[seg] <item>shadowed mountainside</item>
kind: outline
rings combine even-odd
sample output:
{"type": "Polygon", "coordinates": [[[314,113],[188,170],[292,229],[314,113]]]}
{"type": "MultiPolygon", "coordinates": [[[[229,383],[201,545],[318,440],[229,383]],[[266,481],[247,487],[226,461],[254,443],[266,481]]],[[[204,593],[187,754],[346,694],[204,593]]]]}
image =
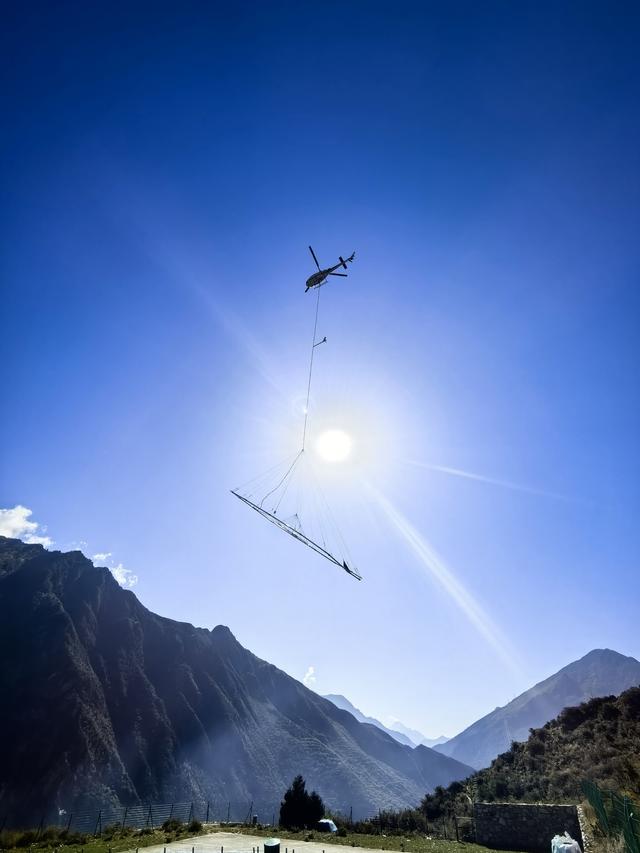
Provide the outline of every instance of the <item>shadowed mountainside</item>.
{"type": "Polygon", "coordinates": [[[2,812],[27,821],[39,816],[45,806],[72,809],[97,806],[217,799],[278,802],[293,777],[300,772],[331,808],[350,805],[359,813],[417,803],[426,791],[469,775],[471,768],[423,746],[414,749],[400,744],[374,726],[365,725],[242,647],[225,626],[206,630],[158,616],[144,608],[132,592],[121,588],[107,568],[96,568],[79,552],[60,553],[0,536],[0,693],[4,698],[0,731],[0,804],[2,812]]]}
{"type": "Polygon", "coordinates": [[[453,757],[478,769],[489,766],[494,758],[508,749],[513,741],[519,742],[527,740],[530,729],[539,727],[555,717],[566,707],[575,706],[594,697],[616,695],[633,686],[640,684],[640,661],[608,649],[596,649],[560,670],[555,674],[526,691],[503,707],[497,708],[445,743],[434,747],[438,752],[453,757]]]}
{"type": "Polygon", "coordinates": [[[595,698],[576,707],[565,708],[555,719],[532,731],[526,741],[513,743],[510,749],[496,758],[489,768],[479,771],[461,784],[457,783],[426,797],[423,805],[429,817],[434,818],[455,811],[462,814],[468,806],[469,796],[481,801],[576,802],[582,799],[581,782],[589,779],[604,788],[636,796],[640,786],[640,688],[634,687],[617,696],[595,698]]]}

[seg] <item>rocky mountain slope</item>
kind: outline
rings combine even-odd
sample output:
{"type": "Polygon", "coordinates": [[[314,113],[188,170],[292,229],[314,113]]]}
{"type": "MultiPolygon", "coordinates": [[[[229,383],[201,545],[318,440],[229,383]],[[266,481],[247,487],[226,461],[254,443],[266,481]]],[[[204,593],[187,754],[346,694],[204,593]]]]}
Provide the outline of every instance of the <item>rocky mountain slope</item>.
{"type": "Polygon", "coordinates": [[[555,717],[566,707],[575,706],[594,697],[616,695],[629,688],[640,684],[640,661],[608,649],[596,649],[525,692],[503,707],[497,708],[445,743],[434,748],[439,752],[455,758],[478,769],[489,766],[496,756],[508,750],[512,741],[525,741],[529,735],[529,729],[539,727],[555,717]]]}
{"type": "Polygon", "coordinates": [[[215,799],[267,801],[276,805],[294,776],[300,773],[331,807],[353,807],[356,813],[417,803],[427,790],[467,776],[471,768],[425,747],[411,748],[400,744],[374,726],[365,725],[242,647],[225,626],[204,630],[148,612],[131,591],[121,589],[107,568],[96,568],[80,552],[60,553],[0,536],[0,694],[3,698],[0,729],[0,812],[26,821],[38,818],[46,808],[59,807],[68,811],[87,807],[215,799]]]}
{"type": "Polygon", "coordinates": [[[399,732],[393,731],[388,728],[375,718],[366,716],[345,697],[339,694],[326,694],[324,697],[333,703],[336,707],[351,713],[359,722],[373,725],[385,732],[399,742],[412,748],[418,745],[407,736],[399,732]]]}
{"type": "Polygon", "coordinates": [[[389,730],[393,733],[404,735],[410,739],[413,743],[433,747],[447,742],[448,738],[442,735],[435,738],[430,738],[425,736],[420,732],[406,726],[400,721],[396,720],[389,730]]]}
{"type": "Polygon", "coordinates": [[[421,744],[430,747],[446,742],[447,737],[440,737],[433,739],[426,738],[422,733],[404,726],[400,721],[396,721],[392,727],[386,726],[380,721],[372,717],[366,716],[345,697],[339,694],[326,694],[324,698],[329,699],[337,707],[347,711],[361,722],[374,725],[391,736],[400,743],[414,747],[421,744]]]}
{"type": "Polygon", "coordinates": [[[514,743],[511,748],[494,760],[489,768],[479,771],[462,784],[457,783],[426,797],[423,806],[431,819],[453,811],[461,814],[468,807],[469,797],[483,801],[576,802],[582,799],[581,782],[589,779],[605,789],[628,793],[634,797],[640,789],[640,688],[634,687],[617,696],[595,698],[578,706],[565,708],[555,719],[532,731],[525,742],[514,743]]]}

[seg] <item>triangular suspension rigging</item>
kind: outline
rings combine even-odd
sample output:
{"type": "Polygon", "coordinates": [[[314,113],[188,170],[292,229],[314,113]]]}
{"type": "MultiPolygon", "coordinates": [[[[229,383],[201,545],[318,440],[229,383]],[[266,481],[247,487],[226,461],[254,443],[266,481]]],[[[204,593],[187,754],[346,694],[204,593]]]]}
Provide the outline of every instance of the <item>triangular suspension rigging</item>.
{"type": "MultiPolygon", "coordinates": [[[[312,342],[310,353],[306,401],[302,434],[301,449],[294,457],[286,460],[243,486],[231,490],[236,497],[280,529],[359,580],[363,579],[354,566],[343,538],[321,490],[312,460],[305,451],[308,434],[309,409],[315,350],[319,345],[326,342],[326,336],[318,342],[317,333],[321,287],[326,281],[322,280],[316,285],[317,293],[312,342]]],[[[320,269],[312,249],[311,251],[316,264],[320,269]]]]}

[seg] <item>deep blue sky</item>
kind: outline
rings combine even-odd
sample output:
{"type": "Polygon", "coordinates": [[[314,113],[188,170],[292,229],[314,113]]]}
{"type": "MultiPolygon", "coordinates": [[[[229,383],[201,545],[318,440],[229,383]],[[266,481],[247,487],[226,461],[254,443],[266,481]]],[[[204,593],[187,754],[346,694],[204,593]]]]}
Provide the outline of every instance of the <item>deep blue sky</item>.
{"type": "Polygon", "coordinates": [[[300,679],[314,666],[316,690],[343,693],[369,714],[398,717],[431,735],[450,734],[593,647],[608,646],[640,657],[637,628],[640,486],[639,308],[640,120],[639,12],[636,3],[329,3],[31,4],[14,6],[3,29],[2,336],[5,411],[0,424],[2,459],[1,507],[25,506],[61,549],[78,542],[87,555],[103,552],[138,576],[137,593],[150,609],[203,626],[227,623],[242,643],[300,679]],[[313,270],[306,247],[311,242],[323,261],[357,250],[349,280],[336,279],[323,293],[320,331],[330,338],[316,364],[315,422],[349,429],[357,445],[370,447],[367,469],[346,470],[340,521],[365,581],[358,583],[264,523],[230,496],[228,489],[280,460],[282,435],[298,428],[314,302],[303,282],[313,270]],[[416,554],[417,535],[426,539],[446,564],[416,554]],[[411,462],[468,472],[504,485],[421,466],[411,462]]]}

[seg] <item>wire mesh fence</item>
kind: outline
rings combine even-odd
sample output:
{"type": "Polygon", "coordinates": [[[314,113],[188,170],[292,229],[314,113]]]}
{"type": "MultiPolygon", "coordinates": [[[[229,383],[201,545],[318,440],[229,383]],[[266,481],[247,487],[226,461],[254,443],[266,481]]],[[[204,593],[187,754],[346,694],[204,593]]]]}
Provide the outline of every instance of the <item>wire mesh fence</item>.
{"type": "MultiPolygon", "coordinates": [[[[205,825],[278,827],[280,803],[256,800],[216,800],[138,805],[126,807],[105,806],[97,809],[44,809],[39,818],[26,822],[0,810],[0,834],[5,830],[34,829],[34,842],[48,832],[94,836],[110,835],[115,836],[133,831],[156,830],[174,821],[187,826],[195,822],[205,825]]],[[[428,837],[462,841],[474,839],[473,817],[451,815],[431,820],[421,811],[413,809],[396,812],[385,809],[375,810],[350,805],[329,809],[327,813],[337,824],[340,832],[351,832],[359,834],[420,834],[428,837]]],[[[194,831],[200,827],[194,825],[194,831]]]]}
{"type": "MultiPolygon", "coordinates": [[[[202,823],[251,824],[274,824],[278,817],[280,804],[253,801],[221,801],[185,802],[138,805],[126,807],[107,806],[96,809],[45,809],[36,823],[42,832],[46,826],[69,832],[99,835],[109,828],[128,829],[155,829],[172,820],[187,824],[197,820],[202,823]]],[[[10,813],[4,814],[0,813],[0,829],[24,828],[24,821],[13,817],[10,813]]]]}
{"type": "Polygon", "coordinates": [[[603,790],[593,782],[586,781],[582,783],[583,792],[594,810],[599,828],[606,837],[623,837],[626,853],[640,853],[640,819],[638,815],[639,808],[629,797],[620,795],[612,791],[603,790]]]}

